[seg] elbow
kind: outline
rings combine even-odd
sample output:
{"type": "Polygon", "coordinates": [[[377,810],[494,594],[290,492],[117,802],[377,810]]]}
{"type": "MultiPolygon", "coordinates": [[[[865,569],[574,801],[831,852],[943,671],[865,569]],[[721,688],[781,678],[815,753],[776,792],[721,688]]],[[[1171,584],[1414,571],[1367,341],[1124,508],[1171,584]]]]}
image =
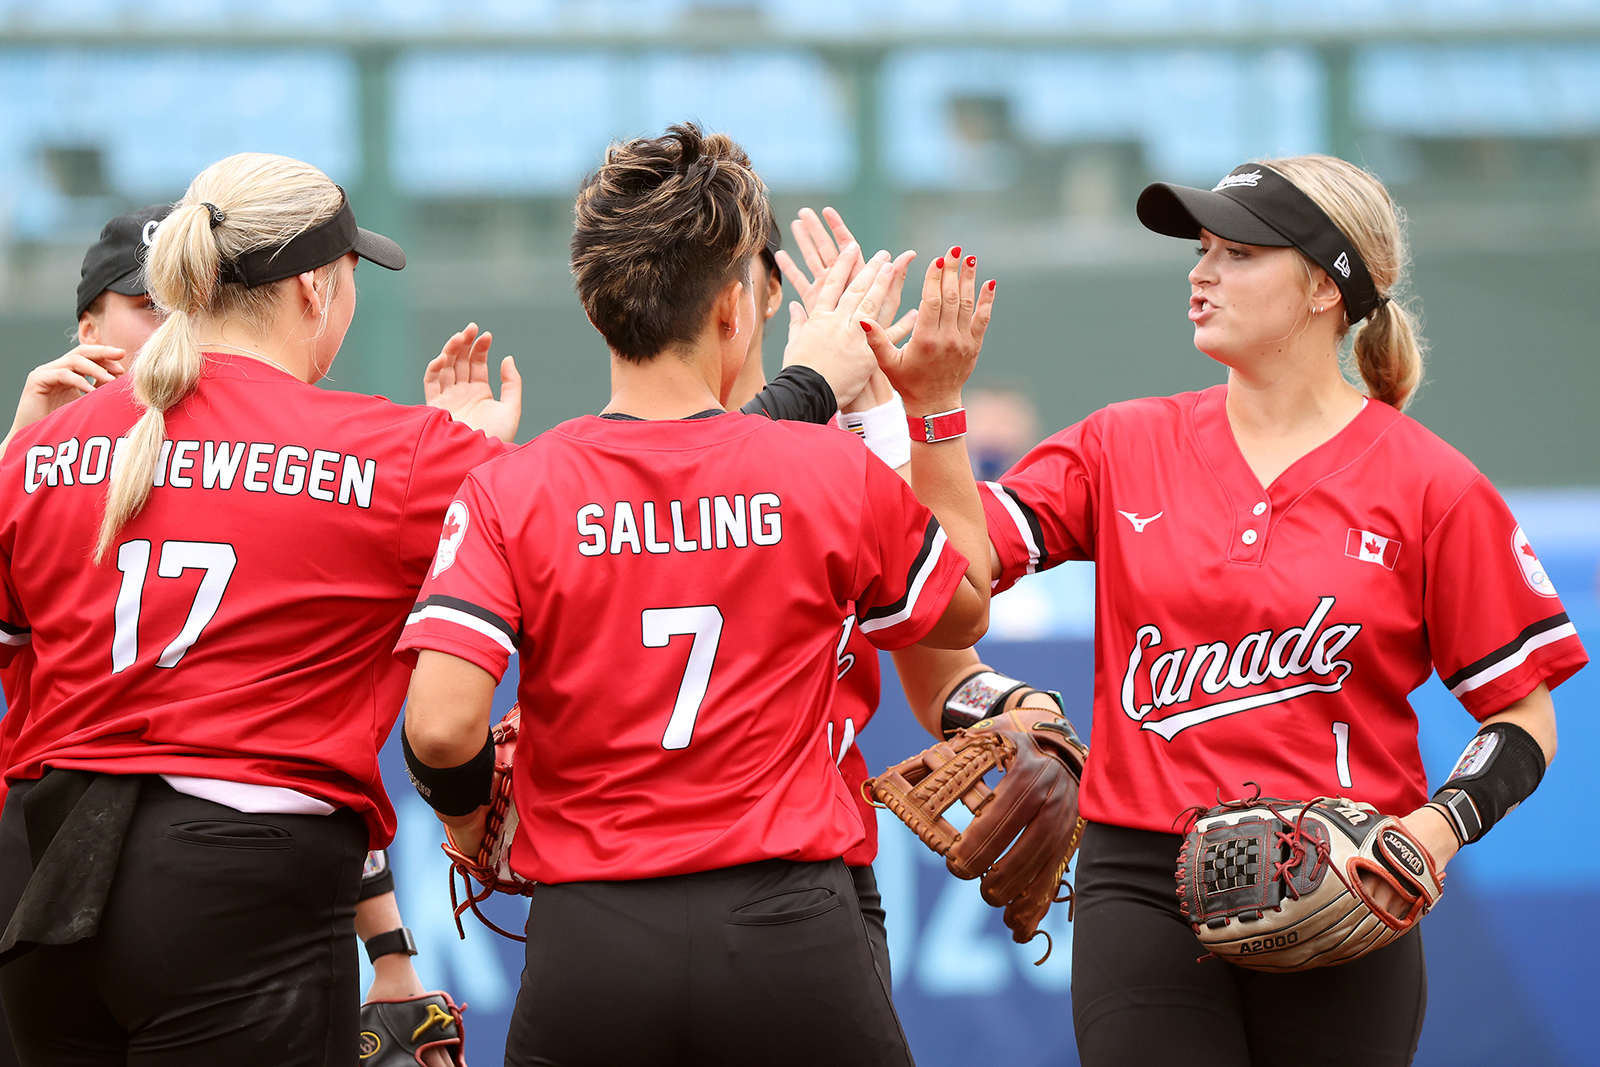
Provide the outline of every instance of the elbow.
{"type": "Polygon", "coordinates": [[[408,713],[403,727],[406,739],[413,753],[420,762],[429,767],[444,768],[455,766],[463,761],[457,757],[461,744],[459,736],[444,723],[425,715],[408,713]]]}

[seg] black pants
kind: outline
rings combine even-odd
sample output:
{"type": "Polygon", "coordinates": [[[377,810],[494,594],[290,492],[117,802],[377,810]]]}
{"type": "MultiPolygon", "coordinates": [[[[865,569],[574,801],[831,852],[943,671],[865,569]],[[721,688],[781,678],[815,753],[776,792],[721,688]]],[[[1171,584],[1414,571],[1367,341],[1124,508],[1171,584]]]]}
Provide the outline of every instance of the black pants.
{"type": "Polygon", "coordinates": [[[886,925],[886,916],[872,866],[868,865],[848,867],[853,880],[862,917],[865,923],[873,958],[885,986],[892,990],[892,984],[886,925]]]}
{"type": "MultiPolygon", "coordinates": [[[[156,776],[146,779],[126,837],[97,935],[71,944],[39,946],[0,969],[0,994],[23,1067],[217,1067],[348,1067],[357,1062],[358,971],[353,915],[368,837],[361,819],[346,809],[329,816],[249,814],[175,792],[156,776]]],[[[30,865],[20,803],[29,785],[13,787],[0,822],[0,863],[30,865]]]]}
{"type": "Polygon", "coordinates": [[[877,973],[850,873],[842,862],[804,863],[773,860],[695,874],[625,882],[585,882],[539,886],[532,898],[527,928],[526,967],[509,1031],[505,1062],[510,1067],[741,1067],[911,1065],[911,1058],[885,985],[877,973]]]}
{"type": "Polygon", "coordinates": [[[1426,969],[1419,930],[1352,963],[1287,974],[1252,972],[1215,959],[1196,962],[1205,953],[1178,908],[1174,871],[1181,837],[1090,823],[1084,834],[1077,863],[1072,996],[1077,1041],[1083,1067],[1131,1067],[1180,1062],[1187,1067],[1338,1067],[1408,1065],[1416,1051],[1426,1005],[1426,969]]]}

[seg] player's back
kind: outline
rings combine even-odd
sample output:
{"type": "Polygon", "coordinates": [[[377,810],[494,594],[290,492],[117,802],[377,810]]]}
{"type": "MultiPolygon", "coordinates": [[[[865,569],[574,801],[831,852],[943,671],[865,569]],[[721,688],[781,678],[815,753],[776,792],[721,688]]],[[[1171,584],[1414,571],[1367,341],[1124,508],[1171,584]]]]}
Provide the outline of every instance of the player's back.
{"type": "Polygon", "coordinates": [[[524,740],[519,747],[516,797],[525,828],[512,863],[527,876],[546,882],[667,876],[777,857],[809,861],[837,857],[862,839],[861,820],[834,765],[824,727],[836,680],[838,647],[853,599],[861,601],[860,627],[879,647],[898,647],[922,637],[941,614],[966,566],[904,484],[847,434],[738,414],[665,422],[586,417],[558,426],[522,451],[478,468],[451,510],[435,566],[408,631],[429,629],[416,646],[453,652],[497,674],[514,646],[520,653],[524,740]]]}
{"type": "Polygon", "coordinates": [[[403,698],[406,678],[387,654],[424,571],[446,495],[466,468],[497,453],[486,438],[429,409],[399,407],[381,399],[320,390],[257,361],[211,354],[195,392],[167,414],[167,435],[149,499],[117,535],[100,565],[92,558],[114,454],[140,413],[126,380],[84,398],[17,436],[0,470],[0,545],[9,571],[7,622],[22,623],[38,663],[29,674],[29,716],[13,745],[13,772],[34,777],[42,762],[127,773],[173,773],[289,787],[389,820],[373,757],[403,698]]]}

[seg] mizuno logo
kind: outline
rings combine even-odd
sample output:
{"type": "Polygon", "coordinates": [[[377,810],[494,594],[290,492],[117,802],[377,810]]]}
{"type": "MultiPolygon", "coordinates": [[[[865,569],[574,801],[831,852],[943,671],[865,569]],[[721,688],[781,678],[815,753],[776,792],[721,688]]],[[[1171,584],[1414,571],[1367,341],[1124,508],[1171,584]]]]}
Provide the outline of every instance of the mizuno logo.
{"type": "Polygon", "coordinates": [[[1140,518],[1137,514],[1124,511],[1118,511],[1118,513],[1129,520],[1133,527],[1136,533],[1142,533],[1146,525],[1156,520],[1164,515],[1164,511],[1146,518],[1140,518]]]}
{"type": "Polygon", "coordinates": [[[1241,186],[1256,187],[1262,175],[1260,170],[1237,174],[1231,174],[1225,177],[1214,187],[1213,191],[1219,191],[1226,188],[1241,186]]]}

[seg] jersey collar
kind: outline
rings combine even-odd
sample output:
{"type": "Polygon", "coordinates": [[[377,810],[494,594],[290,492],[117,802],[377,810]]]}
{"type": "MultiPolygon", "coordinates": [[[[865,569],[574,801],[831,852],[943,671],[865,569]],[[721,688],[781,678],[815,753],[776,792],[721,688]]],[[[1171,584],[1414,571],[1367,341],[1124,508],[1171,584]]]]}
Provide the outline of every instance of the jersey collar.
{"type": "Polygon", "coordinates": [[[1345,469],[1373,448],[1380,438],[1403,417],[1392,406],[1374,401],[1368,402],[1359,414],[1333,437],[1292,464],[1265,490],[1239,451],[1225,412],[1227,388],[1224,384],[1197,393],[1192,412],[1194,432],[1199,451],[1216,476],[1227,499],[1233,527],[1229,539],[1229,562],[1260,563],[1264,559],[1274,528],[1296,503],[1323,481],[1345,469]]]}

